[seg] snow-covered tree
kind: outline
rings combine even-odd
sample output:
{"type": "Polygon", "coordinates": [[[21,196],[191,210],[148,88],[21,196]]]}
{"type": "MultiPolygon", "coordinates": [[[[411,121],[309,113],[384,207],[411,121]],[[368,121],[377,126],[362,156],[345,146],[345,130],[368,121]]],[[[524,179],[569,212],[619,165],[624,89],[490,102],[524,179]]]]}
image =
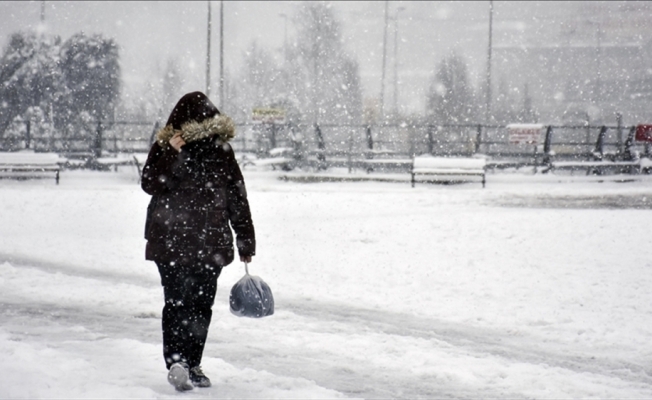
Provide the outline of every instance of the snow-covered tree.
{"type": "Polygon", "coordinates": [[[436,72],[433,78],[429,89],[427,102],[428,106],[428,116],[434,123],[443,124],[463,124],[473,122],[472,114],[475,108],[473,95],[473,91],[470,85],[468,75],[468,69],[466,64],[460,55],[453,53],[439,64],[436,72]]]}
{"type": "Polygon", "coordinates": [[[296,66],[301,72],[291,74],[289,78],[296,81],[290,85],[298,91],[295,95],[305,107],[305,115],[310,121],[333,123],[359,123],[362,112],[362,99],[358,67],[357,62],[346,54],[341,35],[341,25],[330,5],[322,2],[302,2],[293,21],[297,32],[296,51],[290,53],[289,64],[296,66]],[[297,78],[303,82],[296,82],[297,78]]]}
{"type": "Polygon", "coordinates": [[[0,138],[17,118],[22,121],[30,117],[24,114],[29,110],[39,109],[39,115],[45,113],[48,119],[51,118],[50,112],[53,103],[58,103],[63,89],[63,83],[59,63],[59,54],[61,42],[58,37],[52,37],[38,36],[33,33],[18,32],[12,35],[0,61],[0,138]]]}
{"type": "Polygon", "coordinates": [[[269,107],[272,103],[277,102],[282,93],[285,93],[281,79],[281,71],[270,51],[261,47],[254,41],[243,55],[244,59],[244,66],[238,81],[240,83],[238,93],[238,102],[241,109],[239,110],[246,118],[251,112],[252,108],[261,107],[269,107]]]}
{"type": "Polygon", "coordinates": [[[112,117],[114,106],[119,94],[121,82],[118,49],[117,44],[111,39],[107,39],[99,34],[88,36],[83,33],[79,33],[74,35],[62,45],[61,69],[66,86],[68,90],[66,106],[67,111],[66,119],[75,118],[85,111],[98,121],[104,121],[112,117]]]}

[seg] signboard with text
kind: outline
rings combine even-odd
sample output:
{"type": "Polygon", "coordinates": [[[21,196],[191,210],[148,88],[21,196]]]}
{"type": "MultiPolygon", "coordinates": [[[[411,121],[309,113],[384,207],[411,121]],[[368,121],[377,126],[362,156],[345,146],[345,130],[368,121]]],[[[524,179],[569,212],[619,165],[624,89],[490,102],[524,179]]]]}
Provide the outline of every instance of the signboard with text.
{"type": "Polygon", "coordinates": [[[272,123],[281,124],[285,123],[286,114],[284,109],[272,108],[254,108],[252,111],[252,121],[259,123],[272,123]]]}
{"type": "Polygon", "coordinates": [[[652,124],[641,124],[636,126],[635,140],[637,141],[644,142],[652,142],[652,124]]]}
{"type": "Polygon", "coordinates": [[[544,132],[544,125],[540,124],[509,124],[507,127],[509,138],[509,142],[513,144],[531,144],[536,145],[540,142],[544,132]]]}

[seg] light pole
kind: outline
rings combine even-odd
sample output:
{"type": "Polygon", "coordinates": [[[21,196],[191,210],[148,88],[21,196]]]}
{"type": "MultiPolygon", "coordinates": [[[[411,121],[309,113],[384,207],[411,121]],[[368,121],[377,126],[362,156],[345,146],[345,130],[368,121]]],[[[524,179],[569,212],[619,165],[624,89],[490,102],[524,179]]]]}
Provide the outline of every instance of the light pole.
{"type": "Polygon", "coordinates": [[[595,82],[592,86],[592,90],[591,90],[593,103],[596,103],[600,101],[602,89],[601,75],[602,41],[602,36],[601,21],[594,19],[590,19],[586,22],[591,26],[595,26],[596,30],[596,37],[595,60],[595,82]]]}
{"type": "Polygon", "coordinates": [[[489,123],[491,115],[491,98],[492,94],[491,83],[491,68],[492,46],[492,31],[493,9],[493,0],[490,0],[489,15],[489,29],[488,46],[487,69],[486,80],[487,78],[486,98],[485,123],[489,123]]]}
{"type": "Polygon", "coordinates": [[[288,52],[287,47],[287,22],[288,18],[287,14],[283,13],[281,13],[278,15],[284,19],[284,42],[283,46],[284,52],[284,65],[288,64],[287,63],[288,52]]]}
{"type": "Polygon", "coordinates": [[[211,9],[211,2],[210,0],[206,2],[208,7],[207,22],[207,44],[206,67],[206,96],[210,98],[210,81],[211,59],[210,55],[211,47],[211,30],[212,26],[211,9]]]}
{"type": "Polygon", "coordinates": [[[600,21],[597,24],[597,58],[596,56],[597,65],[596,84],[597,82],[596,89],[596,102],[600,102],[601,96],[601,60],[602,56],[601,45],[601,37],[602,33],[600,21]]]}
{"type": "Polygon", "coordinates": [[[381,82],[380,105],[380,112],[381,116],[384,116],[384,102],[385,82],[386,60],[387,35],[388,25],[388,0],[385,0],[385,18],[384,31],[383,48],[382,69],[381,82]]]}
{"type": "Polygon", "coordinates": [[[220,74],[219,87],[220,93],[219,108],[223,109],[225,101],[224,100],[224,38],[224,1],[222,0],[220,3],[220,74]]]}
{"type": "Polygon", "coordinates": [[[394,114],[398,116],[398,23],[399,19],[398,18],[401,11],[405,10],[405,7],[400,7],[396,9],[395,19],[394,52],[394,114]]]}

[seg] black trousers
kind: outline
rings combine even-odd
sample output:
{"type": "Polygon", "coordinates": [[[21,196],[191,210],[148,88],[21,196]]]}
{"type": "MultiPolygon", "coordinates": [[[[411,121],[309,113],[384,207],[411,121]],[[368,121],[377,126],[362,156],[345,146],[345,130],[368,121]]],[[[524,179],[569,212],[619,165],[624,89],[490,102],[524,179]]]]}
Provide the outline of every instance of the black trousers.
{"type": "Polygon", "coordinates": [[[221,272],[221,267],[207,266],[202,263],[191,265],[170,264],[156,262],[158,267],[164,292],[165,303],[162,314],[163,352],[167,369],[175,362],[186,362],[190,368],[200,365],[212,315],[212,309],[217,289],[217,279],[221,272]]]}

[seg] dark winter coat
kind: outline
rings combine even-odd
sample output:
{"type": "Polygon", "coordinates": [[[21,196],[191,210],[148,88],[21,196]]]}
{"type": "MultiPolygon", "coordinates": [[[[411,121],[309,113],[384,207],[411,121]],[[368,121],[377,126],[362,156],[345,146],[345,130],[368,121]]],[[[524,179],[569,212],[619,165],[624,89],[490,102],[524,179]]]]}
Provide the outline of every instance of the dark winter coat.
{"type": "Polygon", "coordinates": [[[201,122],[189,121],[181,127],[182,137],[186,143],[179,152],[170,146],[169,142],[176,130],[171,123],[157,133],[157,141],[152,147],[142,173],[142,189],[153,197],[148,208],[145,236],[147,240],[146,259],[159,262],[202,263],[219,266],[226,266],[234,260],[233,237],[229,223],[237,235],[237,246],[240,256],[253,256],[255,252],[255,235],[243,177],[228,140],[234,136],[234,125],[231,118],[218,114],[201,122]]]}

